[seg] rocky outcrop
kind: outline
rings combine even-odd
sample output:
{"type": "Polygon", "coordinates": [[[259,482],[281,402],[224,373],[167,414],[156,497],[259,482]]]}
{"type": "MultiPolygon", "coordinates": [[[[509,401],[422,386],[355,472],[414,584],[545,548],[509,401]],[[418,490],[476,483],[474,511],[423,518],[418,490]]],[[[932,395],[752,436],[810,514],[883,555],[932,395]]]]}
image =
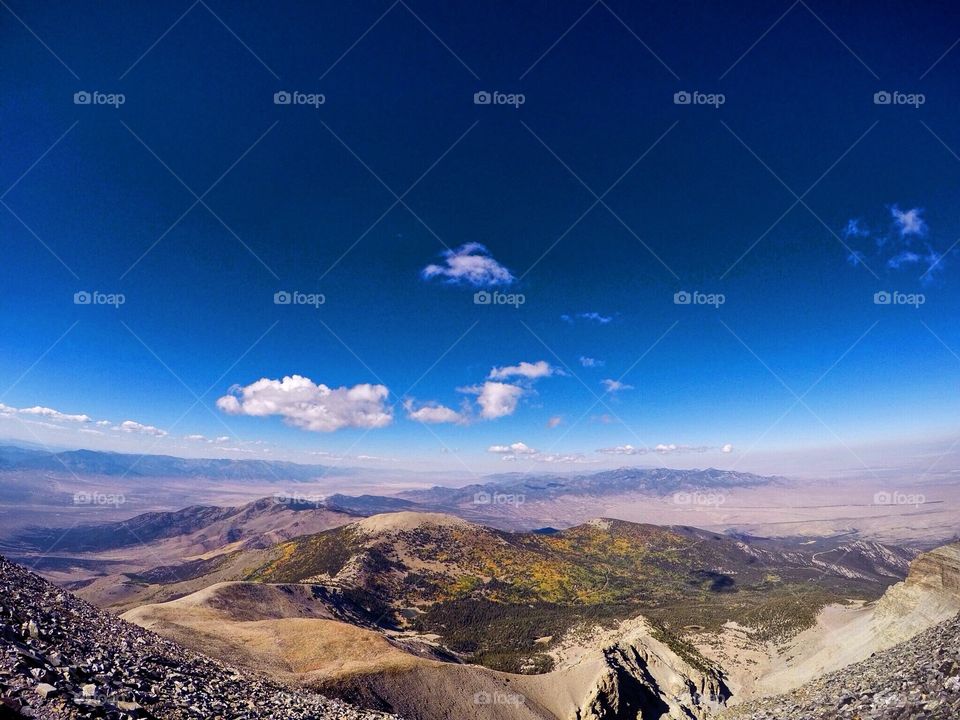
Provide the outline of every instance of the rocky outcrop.
{"type": "Polygon", "coordinates": [[[602,650],[604,668],[587,692],[584,700],[574,716],[578,720],[619,720],[623,718],[704,718],[723,707],[730,695],[722,670],[706,660],[690,647],[672,648],[645,619],[636,618],[620,626],[624,632],[618,641],[602,650]]]}
{"type": "Polygon", "coordinates": [[[753,702],[730,710],[722,716],[726,720],[782,720],[786,719],[821,720],[857,719],[864,720],[954,720],[960,716],[960,618],[954,618],[938,625],[905,642],[872,656],[868,659],[814,681],[787,695],[753,702]]]}
{"type": "Polygon", "coordinates": [[[385,720],[386,716],[357,709],[315,693],[290,690],[250,672],[243,672],[188,650],[172,642],[101,611],[0,556],[0,717],[28,717],[56,720],[79,718],[198,720],[229,718],[236,720],[287,718],[294,720],[385,720]]]}
{"type": "Polygon", "coordinates": [[[888,589],[877,605],[873,619],[874,631],[886,646],[905,640],[917,633],[960,612],[960,543],[953,543],[922,554],[913,561],[906,579],[888,589]]]}

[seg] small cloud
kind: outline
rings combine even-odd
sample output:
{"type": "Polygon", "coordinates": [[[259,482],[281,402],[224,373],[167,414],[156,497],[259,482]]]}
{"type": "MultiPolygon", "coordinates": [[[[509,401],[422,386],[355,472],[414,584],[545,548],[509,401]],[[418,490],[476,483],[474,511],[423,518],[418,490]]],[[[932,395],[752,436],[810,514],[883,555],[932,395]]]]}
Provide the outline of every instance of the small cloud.
{"type": "Polygon", "coordinates": [[[591,312],[580,312],[572,315],[568,314],[564,314],[560,316],[561,320],[571,324],[575,323],[576,320],[583,320],[604,325],[612,322],[613,318],[612,316],[605,316],[597,312],[589,311],[591,312]]]}
{"type": "Polygon", "coordinates": [[[415,400],[411,398],[404,401],[404,406],[408,419],[427,424],[439,424],[450,423],[461,424],[466,421],[466,416],[446,406],[433,402],[424,403],[420,407],[416,407],[415,400]]]}
{"type": "Polygon", "coordinates": [[[84,414],[67,414],[48,407],[35,406],[35,407],[21,409],[17,412],[21,414],[36,416],[56,421],[83,423],[91,422],[91,418],[84,414]]]}
{"type": "Polygon", "coordinates": [[[534,363],[525,362],[521,362],[517,365],[498,368],[494,367],[488,375],[488,379],[495,380],[504,380],[513,377],[520,377],[532,380],[559,374],[558,370],[545,361],[541,360],[534,363]]]}
{"type": "Polygon", "coordinates": [[[605,366],[605,361],[585,356],[581,356],[579,359],[581,366],[585,368],[597,368],[605,366]]]}
{"type": "Polygon", "coordinates": [[[188,441],[197,442],[208,442],[206,443],[213,442],[201,434],[191,434],[189,435],[185,435],[183,439],[188,441]]]}
{"type": "Polygon", "coordinates": [[[437,277],[443,278],[448,284],[466,284],[475,287],[486,287],[512,284],[515,280],[513,274],[491,256],[487,248],[479,243],[467,243],[455,249],[443,251],[444,265],[430,264],[421,271],[421,276],[427,280],[437,277]]]}
{"type": "Polygon", "coordinates": [[[520,399],[525,392],[523,387],[507,383],[488,381],[483,383],[478,392],[477,403],[481,407],[480,416],[485,419],[495,419],[500,417],[512,415],[515,411],[520,399]]]}
{"type": "Polygon", "coordinates": [[[863,263],[864,259],[864,252],[854,250],[849,253],[847,257],[847,262],[851,265],[855,267],[863,263]]]}
{"type": "Polygon", "coordinates": [[[869,230],[864,227],[861,220],[857,219],[850,219],[842,232],[843,239],[866,237],[870,234],[869,230]]]}
{"type": "Polygon", "coordinates": [[[547,423],[547,427],[552,429],[557,427],[563,423],[563,417],[558,415],[559,416],[553,416],[548,419],[547,423]]]}
{"type": "Polygon", "coordinates": [[[893,205],[890,209],[895,226],[898,230],[901,237],[906,238],[913,235],[921,237],[926,236],[928,229],[926,223],[920,215],[924,211],[920,208],[915,208],[905,211],[901,211],[897,205],[893,205]]]}
{"type": "Polygon", "coordinates": [[[725,444],[721,447],[721,452],[727,454],[732,453],[733,449],[733,448],[732,444],[729,443],[725,444]]]}
{"type": "Polygon", "coordinates": [[[350,387],[331,388],[323,384],[317,384],[304,376],[292,375],[279,380],[263,378],[244,387],[236,386],[230,389],[230,393],[218,399],[215,405],[226,414],[260,417],[277,415],[293,426],[310,431],[330,432],[345,428],[380,428],[389,425],[393,419],[391,409],[385,405],[390,390],[384,385],[360,384],[350,387]]]}
{"type": "Polygon", "coordinates": [[[625,383],[621,381],[607,378],[601,381],[601,383],[604,387],[606,392],[611,394],[622,391],[630,390],[634,389],[634,386],[625,383]]]}
{"type": "Polygon", "coordinates": [[[627,443],[626,445],[604,448],[596,450],[597,453],[612,455],[632,455],[645,454],[647,451],[641,448],[637,448],[627,443]]]}
{"type": "Polygon", "coordinates": [[[155,437],[164,437],[169,433],[151,425],[147,425],[131,420],[125,420],[116,427],[121,431],[128,433],[136,433],[154,436],[155,437]]]}
{"type": "Polygon", "coordinates": [[[522,442],[516,442],[509,445],[493,445],[488,448],[488,452],[499,454],[532,455],[539,452],[522,442]]]}
{"type": "Polygon", "coordinates": [[[909,264],[914,264],[920,262],[921,256],[914,252],[905,250],[887,260],[887,267],[894,269],[899,269],[902,265],[909,264]]]}

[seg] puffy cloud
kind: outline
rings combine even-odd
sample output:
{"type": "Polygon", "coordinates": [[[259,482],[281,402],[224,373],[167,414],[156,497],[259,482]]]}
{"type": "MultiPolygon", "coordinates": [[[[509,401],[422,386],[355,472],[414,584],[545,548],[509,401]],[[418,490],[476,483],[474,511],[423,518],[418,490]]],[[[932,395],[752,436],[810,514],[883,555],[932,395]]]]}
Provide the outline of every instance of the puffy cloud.
{"type": "Polygon", "coordinates": [[[188,441],[199,442],[206,442],[208,443],[212,441],[201,434],[192,434],[190,435],[185,435],[183,439],[188,441]]]}
{"type": "Polygon", "coordinates": [[[407,412],[407,417],[412,420],[423,423],[430,424],[455,423],[464,423],[466,420],[466,416],[446,406],[432,402],[426,403],[416,408],[414,399],[409,399],[404,402],[404,407],[407,412]]]}
{"type": "Polygon", "coordinates": [[[120,431],[128,433],[137,433],[149,435],[156,437],[165,437],[167,432],[151,425],[147,425],[131,420],[125,420],[115,427],[120,431]]]}
{"type": "Polygon", "coordinates": [[[421,271],[422,278],[427,279],[438,277],[443,278],[446,282],[456,284],[466,284],[476,287],[485,287],[512,284],[516,279],[509,270],[494,259],[483,244],[473,242],[464,244],[457,249],[443,251],[444,265],[430,264],[421,271]]]}
{"type": "Polygon", "coordinates": [[[581,356],[579,359],[581,366],[587,368],[597,368],[605,366],[605,361],[596,359],[591,357],[581,356]]]}
{"type": "Polygon", "coordinates": [[[618,380],[610,379],[605,379],[600,382],[604,386],[606,393],[614,393],[634,389],[634,387],[618,380]]]}
{"type": "Polygon", "coordinates": [[[643,448],[637,448],[629,444],[625,445],[605,448],[604,447],[595,451],[599,453],[611,455],[631,455],[644,454],[648,451],[643,448]]]}
{"type": "Polygon", "coordinates": [[[37,416],[56,421],[84,423],[91,422],[91,418],[87,415],[83,414],[67,414],[48,407],[35,406],[35,407],[20,409],[18,412],[22,414],[37,416]]]}
{"type": "Polygon", "coordinates": [[[558,415],[557,416],[553,416],[548,419],[547,423],[547,427],[552,429],[557,427],[563,423],[563,417],[558,415]]]}
{"type": "Polygon", "coordinates": [[[733,445],[729,443],[727,443],[721,447],[721,452],[727,454],[732,453],[733,449],[733,445]]]}
{"type": "Polygon", "coordinates": [[[849,239],[849,238],[864,237],[869,236],[870,232],[862,223],[859,219],[850,219],[842,232],[843,237],[849,239]]]}
{"type": "Polygon", "coordinates": [[[524,391],[522,387],[505,383],[488,381],[483,384],[476,403],[481,407],[480,416],[486,419],[494,419],[513,414],[524,391]]]}
{"type": "Polygon", "coordinates": [[[542,360],[534,363],[522,362],[514,366],[507,366],[499,368],[495,367],[489,373],[488,378],[492,380],[504,380],[514,377],[520,377],[533,380],[549,376],[560,373],[546,361],[542,360]]]}
{"type": "Polygon", "coordinates": [[[890,209],[895,226],[902,237],[907,237],[913,235],[924,237],[927,233],[928,229],[926,223],[921,216],[922,208],[913,208],[906,211],[901,211],[897,205],[893,205],[890,209]]]}
{"type": "Polygon", "coordinates": [[[391,409],[385,405],[390,390],[384,385],[360,384],[350,387],[331,388],[299,375],[292,375],[279,380],[264,378],[244,387],[234,386],[229,393],[217,400],[217,408],[228,414],[261,417],[276,415],[282,417],[288,424],[311,431],[330,432],[349,427],[364,428],[379,428],[389,425],[393,418],[391,409]]]}

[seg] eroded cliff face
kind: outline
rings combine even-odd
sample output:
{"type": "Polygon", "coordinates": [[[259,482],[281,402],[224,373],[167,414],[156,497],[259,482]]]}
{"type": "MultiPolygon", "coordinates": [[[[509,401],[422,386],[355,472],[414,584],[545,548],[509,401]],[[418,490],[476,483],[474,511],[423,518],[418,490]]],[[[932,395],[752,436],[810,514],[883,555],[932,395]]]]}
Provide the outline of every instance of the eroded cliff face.
{"type": "Polygon", "coordinates": [[[908,576],[904,581],[889,588],[877,605],[874,617],[874,630],[881,636],[885,646],[905,640],[935,624],[950,618],[960,610],[960,543],[953,543],[920,555],[912,562],[908,576]]]}
{"type": "Polygon", "coordinates": [[[575,720],[623,720],[640,718],[644,720],[705,718],[724,706],[730,695],[722,670],[693,651],[683,648],[683,656],[656,636],[652,628],[645,620],[638,618],[624,624],[625,633],[614,643],[602,650],[604,668],[587,692],[581,705],[572,716],[575,720]]]}

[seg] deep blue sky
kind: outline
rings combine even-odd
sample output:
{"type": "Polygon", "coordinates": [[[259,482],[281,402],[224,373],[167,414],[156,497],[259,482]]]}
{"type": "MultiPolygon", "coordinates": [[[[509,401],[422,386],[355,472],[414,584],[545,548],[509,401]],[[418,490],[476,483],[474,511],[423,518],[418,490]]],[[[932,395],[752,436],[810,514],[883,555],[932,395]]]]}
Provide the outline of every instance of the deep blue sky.
{"type": "Polygon", "coordinates": [[[753,453],[948,437],[955,425],[960,347],[960,257],[952,247],[959,236],[959,46],[940,58],[960,36],[960,17],[947,4],[873,3],[440,3],[44,3],[9,2],[0,12],[0,170],[2,266],[0,301],[2,436],[66,444],[204,455],[246,452],[307,459],[306,452],[378,456],[407,467],[504,468],[503,455],[538,464],[557,453],[601,464],[651,463],[750,467],[753,453]],[[355,421],[350,400],[332,410],[344,426],[330,433],[297,427],[313,400],[266,417],[229,414],[215,404],[230,388],[292,375],[335,389],[369,383],[389,388],[392,422],[355,421]],[[467,243],[480,243],[516,280],[498,289],[526,296],[521,308],[473,305],[474,284],[421,276],[425,267],[467,243]],[[474,402],[492,367],[548,362],[551,377],[504,380],[518,387],[516,405],[492,419],[474,402]],[[406,416],[428,403],[460,413],[461,422],[425,425],[406,416]],[[325,294],[322,308],[276,306],[278,289],[325,294]],[[74,305],[74,292],[124,293],[122,308],[74,305]],[[75,105],[72,96],[82,90],[125,95],[122,107],[75,105]],[[473,104],[480,90],[525,94],[522,108],[473,104]],[[874,292],[924,293],[923,307],[874,305],[874,292]],[[679,290],[725,294],[723,307],[675,305],[679,290]],[[274,105],[280,90],[325,94],[322,107],[274,105]],[[922,107],[875,105],[874,92],[924,93],[922,107]],[[682,90],[724,94],[721,108],[673,104],[682,90]],[[597,453],[598,448],[679,446],[669,457],[597,453]],[[93,418],[87,423],[16,411],[37,406],[93,418]],[[488,447],[519,442],[540,452],[491,453],[488,447]],[[127,420],[166,431],[159,439],[137,428],[111,429],[127,420]],[[586,211],[643,153],[642,160],[578,224],[586,211]],[[606,378],[632,386],[607,393],[606,378]],[[581,356],[603,360],[603,367],[583,367],[581,356]],[[371,226],[419,178],[402,202],[371,226]],[[610,322],[576,316],[595,312],[610,322]]]}

